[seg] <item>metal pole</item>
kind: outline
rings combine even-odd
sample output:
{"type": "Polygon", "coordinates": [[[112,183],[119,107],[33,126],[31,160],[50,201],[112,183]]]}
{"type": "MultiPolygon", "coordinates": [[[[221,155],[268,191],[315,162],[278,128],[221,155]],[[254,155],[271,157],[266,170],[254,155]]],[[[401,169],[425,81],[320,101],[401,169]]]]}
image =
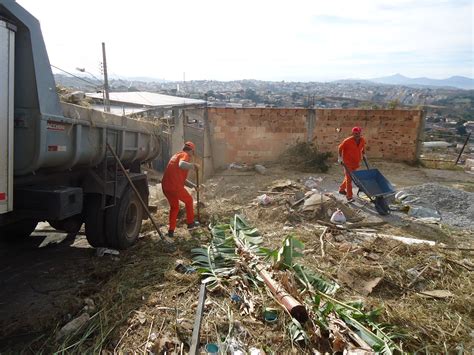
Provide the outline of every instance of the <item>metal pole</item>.
{"type": "Polygon", "coordinates": [[[198,303],[193,331],[192,336],[190,350],[189,355],[198,355],[199,345],[200,341],[199,341],[201,325],[203,315],[204,311],[206,295],[206,285],[202,283],[200,289],[198,303]]]}
{"type": "Polygon", "coordinates": [[[102,42],[103,63],[104,79],[104,86],[105,98],[104,102],[105,104],[105,112],[110,112],[110,103],[109,90],[108,77],[107,68],[106,55],[105,44],[106,43],[102,42]]]}
{"type": "Polygon", "coordinates": [[[466,138],[466,139],[460,152],[456,160],[455,165],[457,165],[459,160],[460,160],[462,154],[470,138],[472,132],[470,132],[466,138]]]}

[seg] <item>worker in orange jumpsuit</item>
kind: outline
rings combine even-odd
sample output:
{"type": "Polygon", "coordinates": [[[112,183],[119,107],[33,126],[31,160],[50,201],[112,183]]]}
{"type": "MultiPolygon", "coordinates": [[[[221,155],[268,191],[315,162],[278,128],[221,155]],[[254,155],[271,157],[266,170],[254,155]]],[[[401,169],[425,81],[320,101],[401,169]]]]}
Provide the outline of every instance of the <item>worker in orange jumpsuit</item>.
{"type": "Polygon", "coordinates": [[[169,220],[169,226],[168,237],[173,237],[177,222],[177,218],[179,210],[179,201],[182,201],[185,205],[188,229],[193,229],[199,226],[199,223],[194,220],[194,213],[193,198],[185,188],[185,186],[197,189],[199,188],[187,179],[189,170],[194,169],[198,170],[200,165],[191,162],[191,157],[194,157],[195,145],[191,142],[186,142],[182,150],[174,155],[170,160],[165,170],[162,180],[162,190],[170,205],[169,220]]]}
{"type": "Polygon", "coordinates": [[[344,140],[338,147],[338,163],[340,164],[344,163],[345,167],[344,170],[345,174],[345,178],[339,189],[340,194],[346,195],[348,202],[353,202],[352,181],[349,171],[351,172],[358,169],[361,161],[365,156],[365,139],[361,135],[362,130],[359,126],[352,129],[352,135],[344,140]]]}

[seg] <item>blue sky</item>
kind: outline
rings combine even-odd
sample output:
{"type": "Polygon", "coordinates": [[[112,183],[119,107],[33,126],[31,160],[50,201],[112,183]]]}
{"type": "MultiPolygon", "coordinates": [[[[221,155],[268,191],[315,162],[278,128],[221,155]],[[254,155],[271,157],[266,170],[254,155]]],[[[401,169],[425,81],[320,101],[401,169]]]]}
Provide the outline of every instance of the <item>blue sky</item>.
{"type": "Polygon", "coordinates": [[[145,76],[182,81],[184,71],[187,79],[232,80],[241,79],[321,81],[349,78],[371,78],[400,73],[410,77],[445,78],[454,75],[474,76],[473,1],[423,0],[378,0],[339,1],[305,0],[281,1],[251,0],[229,1],[206,0],[196,1],[181,0],[165,1],[136,0],[132,2],[123,0],[105,1],[82,0],[78,2],[59,0],[16,0],[37,17],[41,22],[51,63],[67,70],[83,67],[98,76],[102,41],[106,41],[110,73],[122,76],[145,76]]]}

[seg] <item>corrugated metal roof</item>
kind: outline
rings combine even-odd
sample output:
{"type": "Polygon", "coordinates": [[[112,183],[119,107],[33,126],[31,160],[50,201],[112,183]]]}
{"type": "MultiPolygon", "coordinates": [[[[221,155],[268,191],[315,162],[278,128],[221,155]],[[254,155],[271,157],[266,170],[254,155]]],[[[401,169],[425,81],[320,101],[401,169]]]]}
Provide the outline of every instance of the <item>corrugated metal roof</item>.
{"type": "MultiPolygon", "coordinates": [[[[148,92],[111,92],[109,96],[111,102],[138,105],[149,107],[175,107],[197,105],[201,105],[205,104],[205,100],[201,100],[185,98],[148,92]]],[[[96,99],[103,99],[103,93],[87,93],[86,96],[96,99]]]]}

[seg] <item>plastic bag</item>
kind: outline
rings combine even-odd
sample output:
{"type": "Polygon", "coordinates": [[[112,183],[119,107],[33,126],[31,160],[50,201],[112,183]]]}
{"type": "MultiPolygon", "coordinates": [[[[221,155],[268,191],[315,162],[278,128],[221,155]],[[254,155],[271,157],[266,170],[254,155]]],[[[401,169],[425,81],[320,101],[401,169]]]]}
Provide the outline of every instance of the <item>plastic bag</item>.
{"type": "Polygon", "coordinates": [[[272,198],[269,196],[265,194],[259,196],[257,196],[257,200],[258,204],[263,205],[268,205],[272,202],[272,198]]]}
{"type": "Polygon", "coordinates": [[[331,222],[335,224],[342,224],[346,223],[346,218],[344,214],[341,210],[337,209],[332,215],[330,219],[331,222]]]}

